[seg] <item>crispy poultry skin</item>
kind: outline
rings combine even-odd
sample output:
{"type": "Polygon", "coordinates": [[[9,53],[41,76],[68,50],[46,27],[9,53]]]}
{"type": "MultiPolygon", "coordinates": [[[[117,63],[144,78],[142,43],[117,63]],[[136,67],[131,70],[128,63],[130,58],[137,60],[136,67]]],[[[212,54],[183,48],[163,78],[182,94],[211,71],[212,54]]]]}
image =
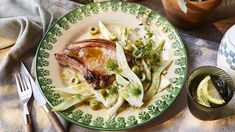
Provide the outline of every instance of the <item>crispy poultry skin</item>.
{"type": "MultiPolygon", "coordinates": [[[[108,86],[112,84],[112,83],[115,79],[115,75],[110,75],[108,71],[107,72],[107,67],[106,65],[109,59],[115,60],[116,62],[116,49],[115,42],[107,40],[99,39],[86,39],[88,40],[79,41],[71,43],[68,44],[64,50],[60,53],[56,53],[55,56],[56,59],[60,65],[67,66],[72,68],[82,73],[83,73],[84,77],[87,81],[89,83],[94,84],[96,89],[103,88],[108,86]]],[[[130,60],[130,56],[129,58],[127,54],[127,60],[130,60]]]]}

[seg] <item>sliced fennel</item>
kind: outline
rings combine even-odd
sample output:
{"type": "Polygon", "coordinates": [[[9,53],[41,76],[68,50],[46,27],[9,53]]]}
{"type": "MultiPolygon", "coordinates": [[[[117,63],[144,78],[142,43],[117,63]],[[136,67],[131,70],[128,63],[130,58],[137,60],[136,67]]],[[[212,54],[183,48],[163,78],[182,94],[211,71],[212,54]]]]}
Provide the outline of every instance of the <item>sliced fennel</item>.
{"type": "Polygon", "coordinates": [[[130,68],[127,62],[125,54],[123,49],[117,42],[116,44],[116,53],[118,65],[121,70],[120,73],[121,75],[129,80],[133,88],[134,87],[139,88],[140,92],[141,92],[140,95],[136,96],[129,93],[125,96],[124,97],[127,102],[131,105],[135,107],[139,107],[142,106],[143,102],[142,102],[143,100],[144,92],[142,84],[140,80],[137,76],[130,68]]]}
{"type": "Polygon", "coordinates": [[[144,67],[144,69],[146,73],[148,81],[149,80],[151,80],[151,74],[150,70],[147,65],[145,61],[143,60],[145,59],[142,59],[142,63],[144,67]]]}
{"type": "Polygon", "coordinates": [[[148,90],[144,95],[144,100],[149,100],[154,96],[158,89],[160,82],[161,73],[159,72],[154,72],[153,75],[153,79],[152,83],[149,88],[148,90]]]}
{"type": "Polygon", "coordinates": [[[118,94],[114,94],[116,95],[108,96],[106,99],[106,103],[108,107],[110,107],[114,105],[117,101],[118,97],[118,94]]]}
{"type": "Polygon", "coordinates": [[[120,42],[121,46],[124,47],[127,45],[128,37],[128,32],[126,27],[122,27],[121,33],[121,37],[120,42]]]}
{"type": "Polygon", "coordinates": [[[123,86],[128,85],[131,83],[128,81],[118,73],[117,73],[115,74],[117,83],[123,86]]]}
{"type": "Polygon", "coordinates": [[[93,94],[94,92],[95,96],[97,99],[98,100],[107,108],[109,107],[108,104],[107,104],[105,99],[103,95],[97,90],[93,89],[93,94]]]}
{"type": "Polygon", "coordinates": [[[81,94],[78,94],[74,95],[67,99],[65,101],[58,105],[54,107],[53,106],[53,111],[61,111],[65,110],[74,105],[82,102],[88,98],[92,96],[93,95],[86,96],[82,96],[81,94]]]}
{"type": "Polygon", "coordinates": [[[161,92],[167,88],[171,85],[171,81],[164,76],[162,74],[160,84],[158,92],[161,92]]]}
{"type": "Polygon", "coordinates": [[[157,92],[159,88],[161,76],[162,71],[168,67],[172,62],[173,61],[165,61],[159,69],[155,70],[155,72],[153,74],[152,84],[150,86],[148,90],[144,95],[144,100],[150,100],[157,92]]]}
{"type": "MultiPolygon", "coordinates": [[[[127,79],[123,77],[120,73],[122,70],[121,68],[117,67],[116,63],[115,65],[114,62],[111,60],[109,61],[107,67],[108,65],[109,73],[110,71],[113,75],[114,73],[116,77],[116,81],[118,85],[118,90],[119,94],[123,96],[125,99],[126,100],[129,102],[134,102],[133,100],[137,99],[135,98],[137,97],[132,96],[133,99],[130,99],[132,98],[128,95],[130,94],[131,95],[128,90],[129,89],[131,84],[127,79]]],[[[106,104],[105,100],[104,103],[106,104]]],[[[102,100],[104,100],[103,98],[102,100]]]]}
{"type": "Polygon", "coordinates": [[[165,40],[160,40],[160,43],[159,41],[155,48],[156,51],[162,51],[165,43],[165,40]]]}
{"type": "Polygon", "coordinates": [[[101,33],[104,37],[104,38],[109,40],[113,40],[117,37],[113,32],[112,34],[104,24],[102,21],[99,21],[99,28],[101,33]]]}
{"type": "Polygon", "coordinates": [[[120,107],[121,107],[124,102],[124,98],[121,96],[119,96],[118,99],[117,103],[114,105],[109,109],[108,110],[108,117],[110,118],[114,118],[116,115],[116,113],[120,107]]]}
{"type": "Polygon", "coordinates": [[[79,84],[70,86],[63,88],[57,88],[51,89],[58,92],[61,92],[69,94],[80,94],[84,96],[90,95],[94,93],[92,93],[92,88],[90,87],[85,83],[81,83],[79,84]]]}
{"type": "Polygon", "coordinates": [[[117,99],[117,95],[109,95],[107,98],[107,99],[102,95],[100,91],[96,90],[93,89],[93,94],[94,92],[95,96],[97,99],[98,100],[107,108],[108,108],[115,104],[117,99]]]}

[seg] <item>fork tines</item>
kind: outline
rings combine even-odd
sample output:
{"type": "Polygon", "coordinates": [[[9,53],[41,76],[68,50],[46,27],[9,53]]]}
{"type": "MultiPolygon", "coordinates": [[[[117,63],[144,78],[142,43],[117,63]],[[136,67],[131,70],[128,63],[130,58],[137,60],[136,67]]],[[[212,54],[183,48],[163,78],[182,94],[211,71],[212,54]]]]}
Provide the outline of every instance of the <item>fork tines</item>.
{"type": "Polygon", "coordinates": [[[20,97],[25,96],[29,96],[29,98],[32,94],[32,91],[30,87],[30,83],[28,79],[28,78],[25,77],[24,74],[20,73],[16,73],[15,76],[17,88],[18,92],[20,97]]]}

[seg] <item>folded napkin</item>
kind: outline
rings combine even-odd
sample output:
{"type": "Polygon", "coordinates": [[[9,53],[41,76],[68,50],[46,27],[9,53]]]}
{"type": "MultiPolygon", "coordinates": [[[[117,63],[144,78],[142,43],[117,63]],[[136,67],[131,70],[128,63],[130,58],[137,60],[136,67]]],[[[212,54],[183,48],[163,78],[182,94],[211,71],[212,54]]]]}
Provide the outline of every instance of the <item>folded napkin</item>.
{"type": "MultiPolygon", "coordinates": [[[[42,8],[42,6],[35,0],[1,0],[0,9],[0,38],[7,38],[11,40],[16,40],[14,45],[12,46],[8,52],[0,62],[0,103],[1,101],[0,110],[0,131],[23,131],[23,124],[22,105],[19,98],[16,88],[14,79],[12,76],[17,66],[16,64],[21,60],[27,63],[27,66],[30,67],[37,47],[41,38],[53,21],[53,17],[52,13],[42,8]]],[[[44,131],[48,130],[49,131],[54,130],[46,126],[51,126],[47,118],[42,109],[38,108],[38,106],[34,104],[32,116],[33,120],[32,121],[34,125],[35,129],[40,131],[39,126],[40,124],[40,129],[44,127],[48,129],[41,129],[44,131]]]]}
{"type": "Polygon", "coordinates": [[[0,36],[16,40],[15,44],[10,50],[4,59],[0,62],[0,78],[1,82],[5,82],[9,80],[11,75],[18,60],[23,59],[21,60],[26,60],[31,61],[39,42],[43,34],[52,23],[53,19],[53,14],[45,10],[34,0],[2,0],[0,6],[0,36]]]}
{"type": "MultiPolygon", "coordinates": [[[[23,61],[29,69],[33,65],[33,61],[36,50],[41,39],[43,35],[51,24],[53,23],[53,21],[59,18],[66,13],[79,5],[75,3],[71,4],[66,0],[53,0],[49,1],[39,0],[2,0],[0,6],[0,34],[1,40],[3,39],[9,42],[9,47],[13,42],[15,43],[12,47],[1,49],[2,48],[6,47],[6,43],[0,43],[0,102],[1,102],[0,109],[0,131],[17,132],[23,131],[23,112],[22,105],[20,100],[16,89],[15,80],[13,77],[14,72],[18,67],[19,60],[23,61]],[[41,6],[44,5],[46,9],[41,6]]],[[[31,111],[31,115],[33,127],[35,132],[51,132],[55,131],[46,114],[41,107],[34,103],[33,103],[31,111]]],[[[72,130],[87,131],[86,129],[72,126],[72,130]]],[[[68,123],[64,120],[60,118],[62,124],[66,127],[68,127],[68,123]]],[[[32,74],[34,71],[32,68],[32,74]]]]}

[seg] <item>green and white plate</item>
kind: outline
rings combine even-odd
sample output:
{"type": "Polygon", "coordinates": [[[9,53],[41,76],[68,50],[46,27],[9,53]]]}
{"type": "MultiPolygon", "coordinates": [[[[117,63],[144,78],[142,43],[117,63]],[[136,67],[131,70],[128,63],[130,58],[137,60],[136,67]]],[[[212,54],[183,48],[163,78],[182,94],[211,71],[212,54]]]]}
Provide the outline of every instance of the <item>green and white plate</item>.
{"type": "Polygon", "coordinates": [[[106,115],[107,111],[106,109],[97,110],[97,111],[90,109],[88,106],[84,105],[75,109],[71,108],[65,111],[58,113],[69,121],[84,127],[101,130],[120,130],[132,128],[146,123],[157,117],[172,104],[180,92],[184,84],[187,72],[187,57],[185,48],[177,32],[171,24],[156,12],[144,6],[135,3],[113,2],[103,2],[101,3],[93,3],[74,10],[70,12],[55,23],[45,35],[41,42],[36,55],[36,74],[39,86],[50,106],[55,106],[62,102],[61,95],[52,91],[51,89],[57,87],[63,87],[62,80],[60,74],[61,68],[54,57],[54,53],[62,51],[66,43],[79,39],[84,37],[83,33],[87,30],[89,26],[96,25],[100,20],[108,24],[113,24],[124,25],[130,27],[137,27],[143,20],[147,20],[152,29],[160,36],[166,40],[165,48],[169,53],[170,58],[175,60],[169,69],[166,77],[172,81],[171,87],[156,95],[151,101],[140,108],[130,108],[123,110],[117,114],[116,118],[109,120],[106,115]]]}

